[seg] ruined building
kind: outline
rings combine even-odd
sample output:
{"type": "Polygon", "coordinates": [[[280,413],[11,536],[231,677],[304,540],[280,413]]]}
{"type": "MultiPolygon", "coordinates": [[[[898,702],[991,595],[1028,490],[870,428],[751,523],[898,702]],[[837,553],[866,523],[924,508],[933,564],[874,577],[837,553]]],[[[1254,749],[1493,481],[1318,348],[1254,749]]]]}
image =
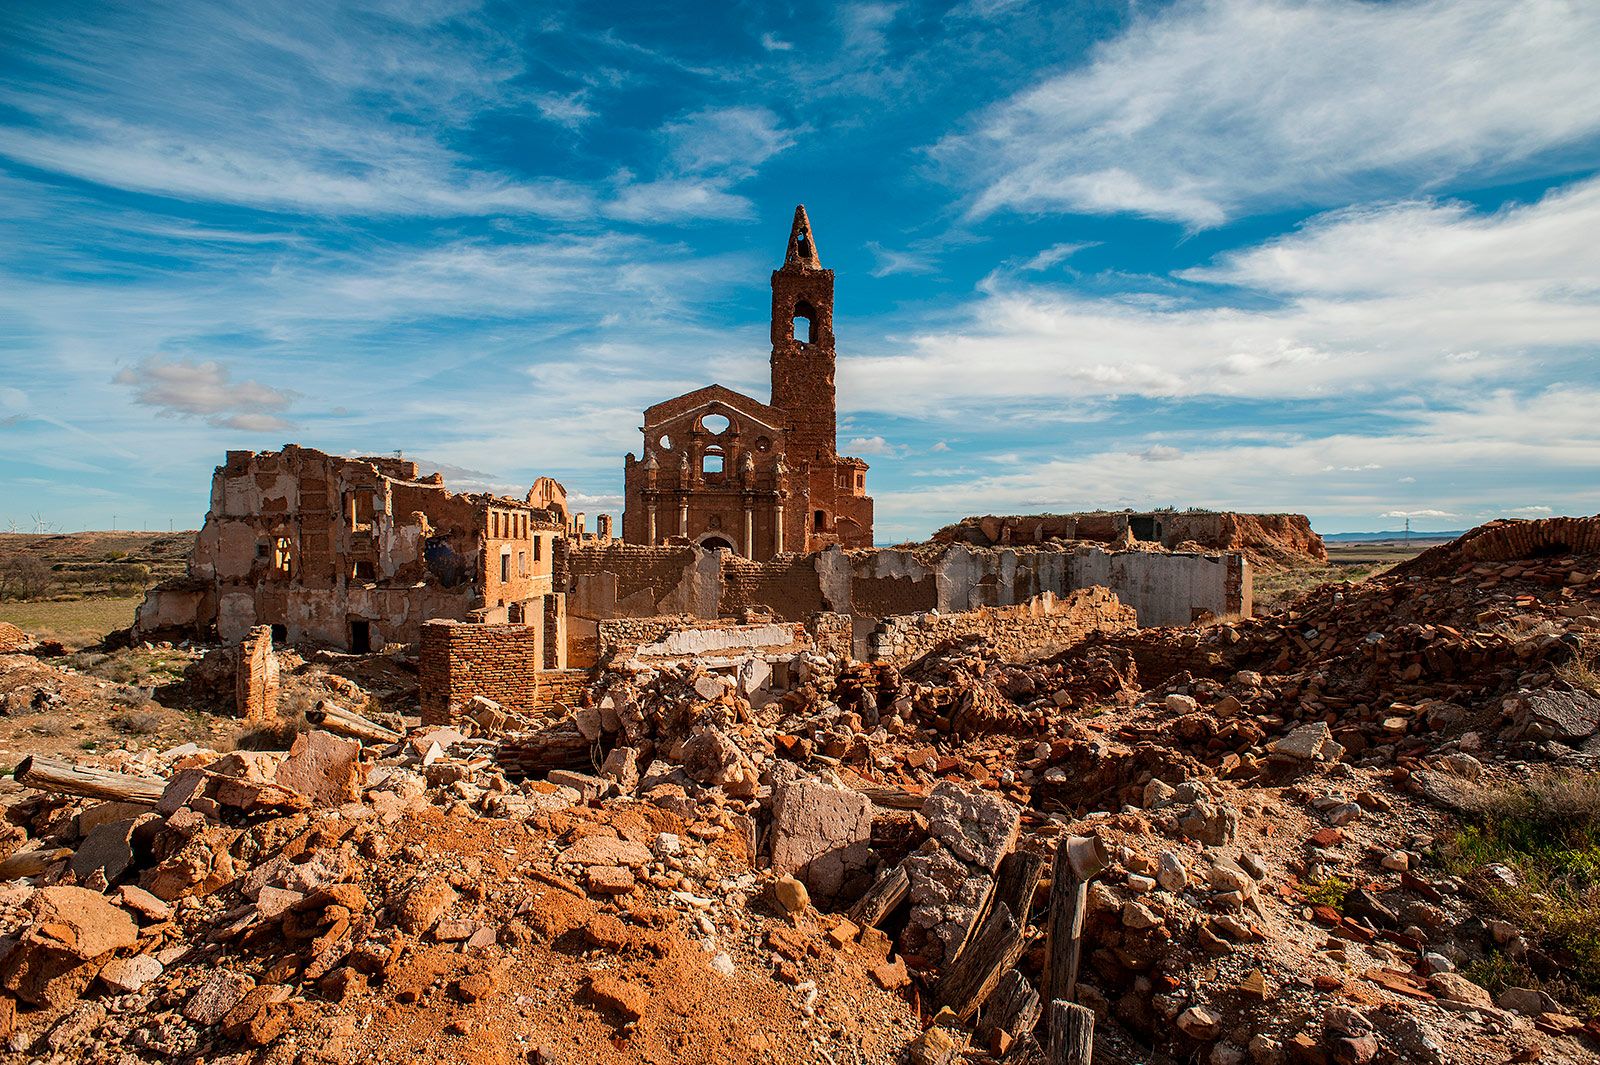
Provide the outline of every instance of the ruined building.
{"type": "Polygon", "coordinates": [[[812,552],[833,545],[851,548],[872,546],[873,503],[865,491],[866,462],[837,454],[832,271],[822,268],[805,208],[796,209],[783,266],[772,273],[770,404],[714,384],[652,406],[645,411],[643,460],[630,453],[626,458],[623,539],[628,544],[657,545],[673,540],[726,549],[759,561],[787,552],[812,552]]]}
{"type": "Polygon", "coordinates": [[[232,451],[214,474],[210,509],[184,576],[155,587],[139,610],[134,629],[141,635],[189,633],[237,643],[256,626],[269,626],[276,641],[301,642],[364,652],[392,643],[417,643],[425,620],[444,619],[539,627],[548,668],[565,665],[565,598],[553,585],[554,540],[566,533],[565,490],[543,477],[524,501],[487,494],[453,494],[436,473],[422,478],[415,462],[385,457],[346,458],[288,444],[279,452],[232,451]]]}

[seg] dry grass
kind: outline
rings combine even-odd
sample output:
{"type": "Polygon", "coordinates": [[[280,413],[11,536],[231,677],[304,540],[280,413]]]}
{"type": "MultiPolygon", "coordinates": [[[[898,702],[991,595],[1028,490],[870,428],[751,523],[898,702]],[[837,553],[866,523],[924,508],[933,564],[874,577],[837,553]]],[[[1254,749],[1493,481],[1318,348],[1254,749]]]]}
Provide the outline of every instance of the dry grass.
{"type": "Polygon", "coordinates": [[[102,598],[67,601],[12,602],[0,603],[0,621],[8,621],[40,639],[58,641],[71,650],[96,644],[110,632],[130,626],[142,597],[121,598],[102,598]]]}

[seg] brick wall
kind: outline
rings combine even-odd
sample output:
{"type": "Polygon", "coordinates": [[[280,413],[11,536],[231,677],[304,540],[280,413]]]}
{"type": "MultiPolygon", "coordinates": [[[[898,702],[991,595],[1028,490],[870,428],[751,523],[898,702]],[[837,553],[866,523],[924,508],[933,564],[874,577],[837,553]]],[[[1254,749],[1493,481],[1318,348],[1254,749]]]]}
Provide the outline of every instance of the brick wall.
{"type": "Polygon", "coordinates": [[[814,558],[806,555],[789,555],[758,563],[732,554],[723,556],[721,568],[722,586],[719,611],[726,616],[735,616],[748,608],[766,608],[781,618],[800,619],[829,608],[820,586],[814,558]]]}
{"type": "Polygon", "coordinates": [[[431,620],[423,625],[419,659],[419,693],[423,721],[427,724],[449,724],[458,710],[474,696],[483,695],[513,712],[534,713],[539,707],[539,680],[543,663],[543,625],[483,625],[431,620]]]}
{"type": "Polygon", "coordinates": [[[239,656],[236,674],[236,705],[239,716],[250,724],[267,724],[277,720],[280,683],[280,668],[273,646],[270,626],[259,626],[251,629],[238,649],[239,656]]]}
{"type": "Polygon", "coordinates": [[[671,615],[645,618],[620,618],[603,620],[598,623],[598,657],[603,661],[618,655],[629,656],[641,644],[657,641],[672,631],[704,623],[689,615],[671,615]]]}
{"type": "Polygon", "coordinates": [[[575,669],[545,670],[539,671],[536,698],[536,709],[541,713],[553,711],[559,707],[570,708],[580,706],[595,681],[594,670],[577,668],[575,669]]]}
{"type": "Polygon", "coordinates": [[[853,623],[850,615],[830,612],[817,612],[808,618],[805,626],[819,652],[846,660],[853,659],[853,623]]]}
{"type": "Polygon", "coordinates": [[[1079,642],[1091,632],[1131,630],[1136,627],[1135,612],[1105,588],[1095,587],[1077,590],[1060,599],[1049,593],[1015,606],[983,608],[955,613],[902,615],[884,620],[872,634],[869,643],[871,660],[904,665],[949,640],[969,636],[987,636],[1008,659],[1029,659],[1049,656],[1079,642]]]}

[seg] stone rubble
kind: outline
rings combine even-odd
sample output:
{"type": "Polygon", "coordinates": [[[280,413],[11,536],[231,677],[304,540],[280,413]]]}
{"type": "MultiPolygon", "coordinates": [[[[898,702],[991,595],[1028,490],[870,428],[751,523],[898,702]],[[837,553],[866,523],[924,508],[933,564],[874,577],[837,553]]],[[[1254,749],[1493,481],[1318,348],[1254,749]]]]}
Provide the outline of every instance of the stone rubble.
{"type": "MultiPolygon", "coordinates": [[[[1096,1014],[1096,1036],[1135,1060],[1235,1063],[1594,1061],[1600,1022],[1539,986],[1485,986],[1483,962],[1504,953],[1539,970],[1559,965],[1528,929],[1478,913],[1472,885],[1442,869],[1439,840],[1488,788],[1545,765],[1592,773],[1600,767],[1600,700],[1570,679],[1600,640],[1600,556],[1488,557],[1480,553],[1429,553],[1387,577],[1311,590],[1279,616],[1100,635],[1049,659],[1009,663],[982,639],[957,639],[901,669],[807,652],[781,678],[748,662],[612,662],[566,719],[506,734],[490,706],[475,706],[471,730],[414,724],[393,744],[302,731],[286,752],[113,752],[100,765],[166,781],[151,807],[17,789],[7,795],[8,853],[53,853],[40,870],[0,884],[0,1041],[17,1060],[328,1062],[350,1060],[593,1060],[1024,1061],[1043,1032],[992,1030],[938,1013],[939,983],[986,917],[1013,854],[1051,859],[1069,838],[1095,837],[1110,861],[1088,889],[1078,1001],[1096,1014]],[[869,921],[851,909],[870,889],[903,873],[905,901],[869,921]]],[[[1051,884],[1022,905],[1019,973],[1040,986],[1051,884]]],[[[1510,868],[1485,866],[1477,876],[1509,884],[1510,868]]]]}

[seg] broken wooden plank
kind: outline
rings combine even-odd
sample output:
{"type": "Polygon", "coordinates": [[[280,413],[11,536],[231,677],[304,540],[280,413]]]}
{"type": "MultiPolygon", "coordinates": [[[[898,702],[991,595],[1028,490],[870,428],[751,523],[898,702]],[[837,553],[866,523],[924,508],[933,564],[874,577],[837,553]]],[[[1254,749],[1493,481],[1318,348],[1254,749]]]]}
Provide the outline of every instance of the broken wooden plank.
{"type": "Polygon", "coordinates": [[[1021,957],[1025,944],[1026,926],[1014,918],[1009,907],[1002,902],[995,904],[981,927],[969,937],[958,955],[947,966],[936,990],[936,1001],[950,1009],[963,1021],[967,1021],[989,997],[1004,975],[1021,957]]]}
{"type": "Polygon", "coordinates": [[[860,928],[876,927],[907,898],[909,891],[909,878],[903,867],[898,865],[877,880],[849,911],[848,918],[860,928]]]}
{"type": "Polygon", "coordinates": [[[167,787],[164,780],[73,765],[69,762],[40,755],[29,755],[16,767],[13,776],[17,783],[36,790],[106,800],[154,805],[167,787]]]}
{"type": "Polygon", "coordinates": [[[1092,1011],[1075,1003],[1056,1000],[1051,1002],[1049,1012],[1050,1037],[1047,1060],[1052,1065],[1091,1065],[1093,1054],[1093,1034],[1095,1019],[1092,1011]]]}

